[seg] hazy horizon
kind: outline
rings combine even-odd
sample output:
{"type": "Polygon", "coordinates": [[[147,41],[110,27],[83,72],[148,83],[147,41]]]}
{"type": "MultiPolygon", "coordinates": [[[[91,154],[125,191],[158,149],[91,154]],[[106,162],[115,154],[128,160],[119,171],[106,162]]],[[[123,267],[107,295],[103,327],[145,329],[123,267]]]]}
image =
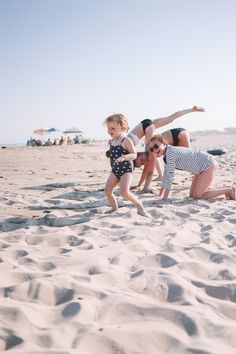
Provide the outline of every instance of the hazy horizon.
{"type": "Polygon", "coordinates": [[[0,132],[0,144],[26,143],[35,129],[41,128],[48,129],[55,127],[63,130],[73,126],[77,127],[84,132],[85,137],[104,140],[109,137],[103,123],[106,117],[114,113],[126,114],[131,128],[147,117],[152,119],[169,115],[176,111],[197,105],[205,108],[205,113],[192,113],[180,118],[170,125],[163,128],[159,131],[175,127],[183,127],[190,131],[207,130],[222,130],[236,125],[236,108],[234,104],[236,85],[235,63],[236,59],[235,39],[236,27],[235,15],[236,11],[236,2],[232,0],[201,0],[197,1],[181,0],[122,0],[118,1],[52,0],[33,1],[29,0],[0,0],[0,41],[1,49],[0,66],[1,74],[0,95],[1,99],[0,114],[2,124],[0,132]]]}

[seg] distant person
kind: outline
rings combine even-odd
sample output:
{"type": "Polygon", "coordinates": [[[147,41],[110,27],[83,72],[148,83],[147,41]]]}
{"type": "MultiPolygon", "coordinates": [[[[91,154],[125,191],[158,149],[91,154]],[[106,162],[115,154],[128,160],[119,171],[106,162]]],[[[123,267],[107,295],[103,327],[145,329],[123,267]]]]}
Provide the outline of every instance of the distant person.
{"type": "Polygon", "coordinates": [[[59,141],[59,145],[64,145],[65,140],[63,136],[62,135],[59,141]]]}
{"type": "Polygon", "coordinates": [[[73,144],[73,140],[69,137],[71,136],[68,136],[67,143],[67,145],[72,145],[73,144]]]}
{"type": "Polygon", "coordinates": [[[35,139],[35,146],[43,146],[43,143],[41,139],[37,139],[36,141],[35,139]]]}
{"type": "MultiPolygon", "coordinates": [[[[132,189],[136,188],[140,188],[144,184],[143,191],[147,191],[149,188],[152,181],[155,168],[156,167],[158,174],[158,178],[157,180],[161,181],[163,176],[162,170],[160,164],[155,155],[149,152],[149,146],[148,144],[146,151],[137,153],[137,157],[134,161],[134,166],[140,168],[138,167],[144,166],[143,171],[137,186],[133,186],[132,189]]],[[[167,130],[162,133],[163,138],[168,145],[187,147],[190,147],[191,142],[190,141],[190,134],[186,129],[182,128],[172,128],[174,129],[167,130]]]]}
{"type": "Polygon", "coordinates": [[[190,189],[189,196],[196,199],[201,199],[210,200],[224,194],[226,198],[231,200],[235,200],[235,187],[218,187],[210,188],[212,182],[218,167],[218,163],[213,156],[206,152],[199,150],[183,147],[168,145],[161,134],[152,137],[150,143],[149,150],[157,157],[164,156],[164,173],[161,187],[159,195],[163,197],[163,199],[167,199],[169,195],[173,181],[176,169],[189,172],[193,174],[193,177],[190,189]]]}
{"type": "Polygon", "coordinates": [[[74,139],[74,144],[80,144],[81,143],[83,139],[82,135],[79,135],[77,133],[74,139]]]}
{"type": "Polygon", "coordinates": [[[50,138],[47,138],[49,139],[45,142],[44,146],[52,146],[53,144],[50,138]]]}
{"type": "Polygon", "coordinates": [[[29,147],[35,146],[34,145],[35,138],[34,140],[31,136],[29,140],[27,140],[26,146],[29,147]]]}
{"type": "Polygon", "coordinates": [[[125,135],[128,129],[128,123],[126,118],[122,115],[117,114],[107,117],[104,123],[107,126],[108,132],[112,139],[110,145],[110,156],[111,172],[108,178],[105,186],[105,190],[106,196],[111,206],[111,212],[118,211],[118,204],[115,196],[113,192],[118,183],[120,187],[120,194],[124,199],[129,201],[133,203],[137,209],[138,214],[144,216],[148,216],[147,212],[145,211],[141,201],[130,191],[130,188],[132,180],[133,165],[133,161],[136,157],[136,151],[133,142],[128,138],[125,135]]]}

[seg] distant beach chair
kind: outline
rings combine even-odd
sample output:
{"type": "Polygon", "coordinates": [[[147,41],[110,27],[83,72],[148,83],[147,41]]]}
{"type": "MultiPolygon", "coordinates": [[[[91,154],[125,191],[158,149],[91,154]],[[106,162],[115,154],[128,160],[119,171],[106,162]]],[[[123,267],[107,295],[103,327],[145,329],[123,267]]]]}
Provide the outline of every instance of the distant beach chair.
{"type": "Polygon", "coordinates": [[[212,150],[207,150],[208,153],[212,155],[222,155],[226,153],[228,151],[221,149],[210,149],[212,150]]]}

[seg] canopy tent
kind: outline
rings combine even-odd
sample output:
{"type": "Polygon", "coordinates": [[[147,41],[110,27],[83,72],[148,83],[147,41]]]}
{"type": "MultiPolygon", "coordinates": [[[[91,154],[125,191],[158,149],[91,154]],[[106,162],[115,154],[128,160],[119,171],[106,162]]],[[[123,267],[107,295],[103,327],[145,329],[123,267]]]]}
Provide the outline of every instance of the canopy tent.
{"type": "Polygon", "coordinates": [[[81,130],[75,127],[70,127],[72,128],[67,129],[64,131],[62,132],[65,133],[69,133],[67,134],[72,133],[80,133],[78,134],[83,133],[81,130]]]}

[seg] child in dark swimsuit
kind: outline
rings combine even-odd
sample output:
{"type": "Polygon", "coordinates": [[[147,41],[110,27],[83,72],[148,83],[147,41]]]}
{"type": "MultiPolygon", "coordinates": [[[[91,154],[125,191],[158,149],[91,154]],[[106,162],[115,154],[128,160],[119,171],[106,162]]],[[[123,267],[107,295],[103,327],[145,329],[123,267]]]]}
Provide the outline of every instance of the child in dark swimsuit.
{"type": "Polygon", "coordinates": [[[148,213],[145,211],[141,201],[130,191],[131,182],[132,182],[133,161],[137,156],[134,145],[130,139],[124,135],[128,128],[128,123],[125,117],[121,114],[116,114],[107,118],[104,123],[107,125],[108,133],[112,139],[110,143],[110,162],[112,171],[109,176],[105,186],[105,192],[108,200],[111,206],[111,212],[118,211],[118,204],[115,196],[113,192],[115,188],[119,182],[120,188],[120,194],[125,200],[129,200],[134,204],[137,209],[138,214],[148,217],[148,213]]]}
{"type": "Polygon", "coordinates": [[[129,154],[128,150],[124,149],[124,147],[122,145],[125,139],[125,136],[118,145],[111,145],[110,148],[110,160],[112,171],[117,178],[119,178],[123,176],[124,174],[129,172],[132,173],[133,171],[133,162],[132,160],[130,161],[125,160],[120,162],[121,163],[116,163],[117,158],[129,154]]]}

